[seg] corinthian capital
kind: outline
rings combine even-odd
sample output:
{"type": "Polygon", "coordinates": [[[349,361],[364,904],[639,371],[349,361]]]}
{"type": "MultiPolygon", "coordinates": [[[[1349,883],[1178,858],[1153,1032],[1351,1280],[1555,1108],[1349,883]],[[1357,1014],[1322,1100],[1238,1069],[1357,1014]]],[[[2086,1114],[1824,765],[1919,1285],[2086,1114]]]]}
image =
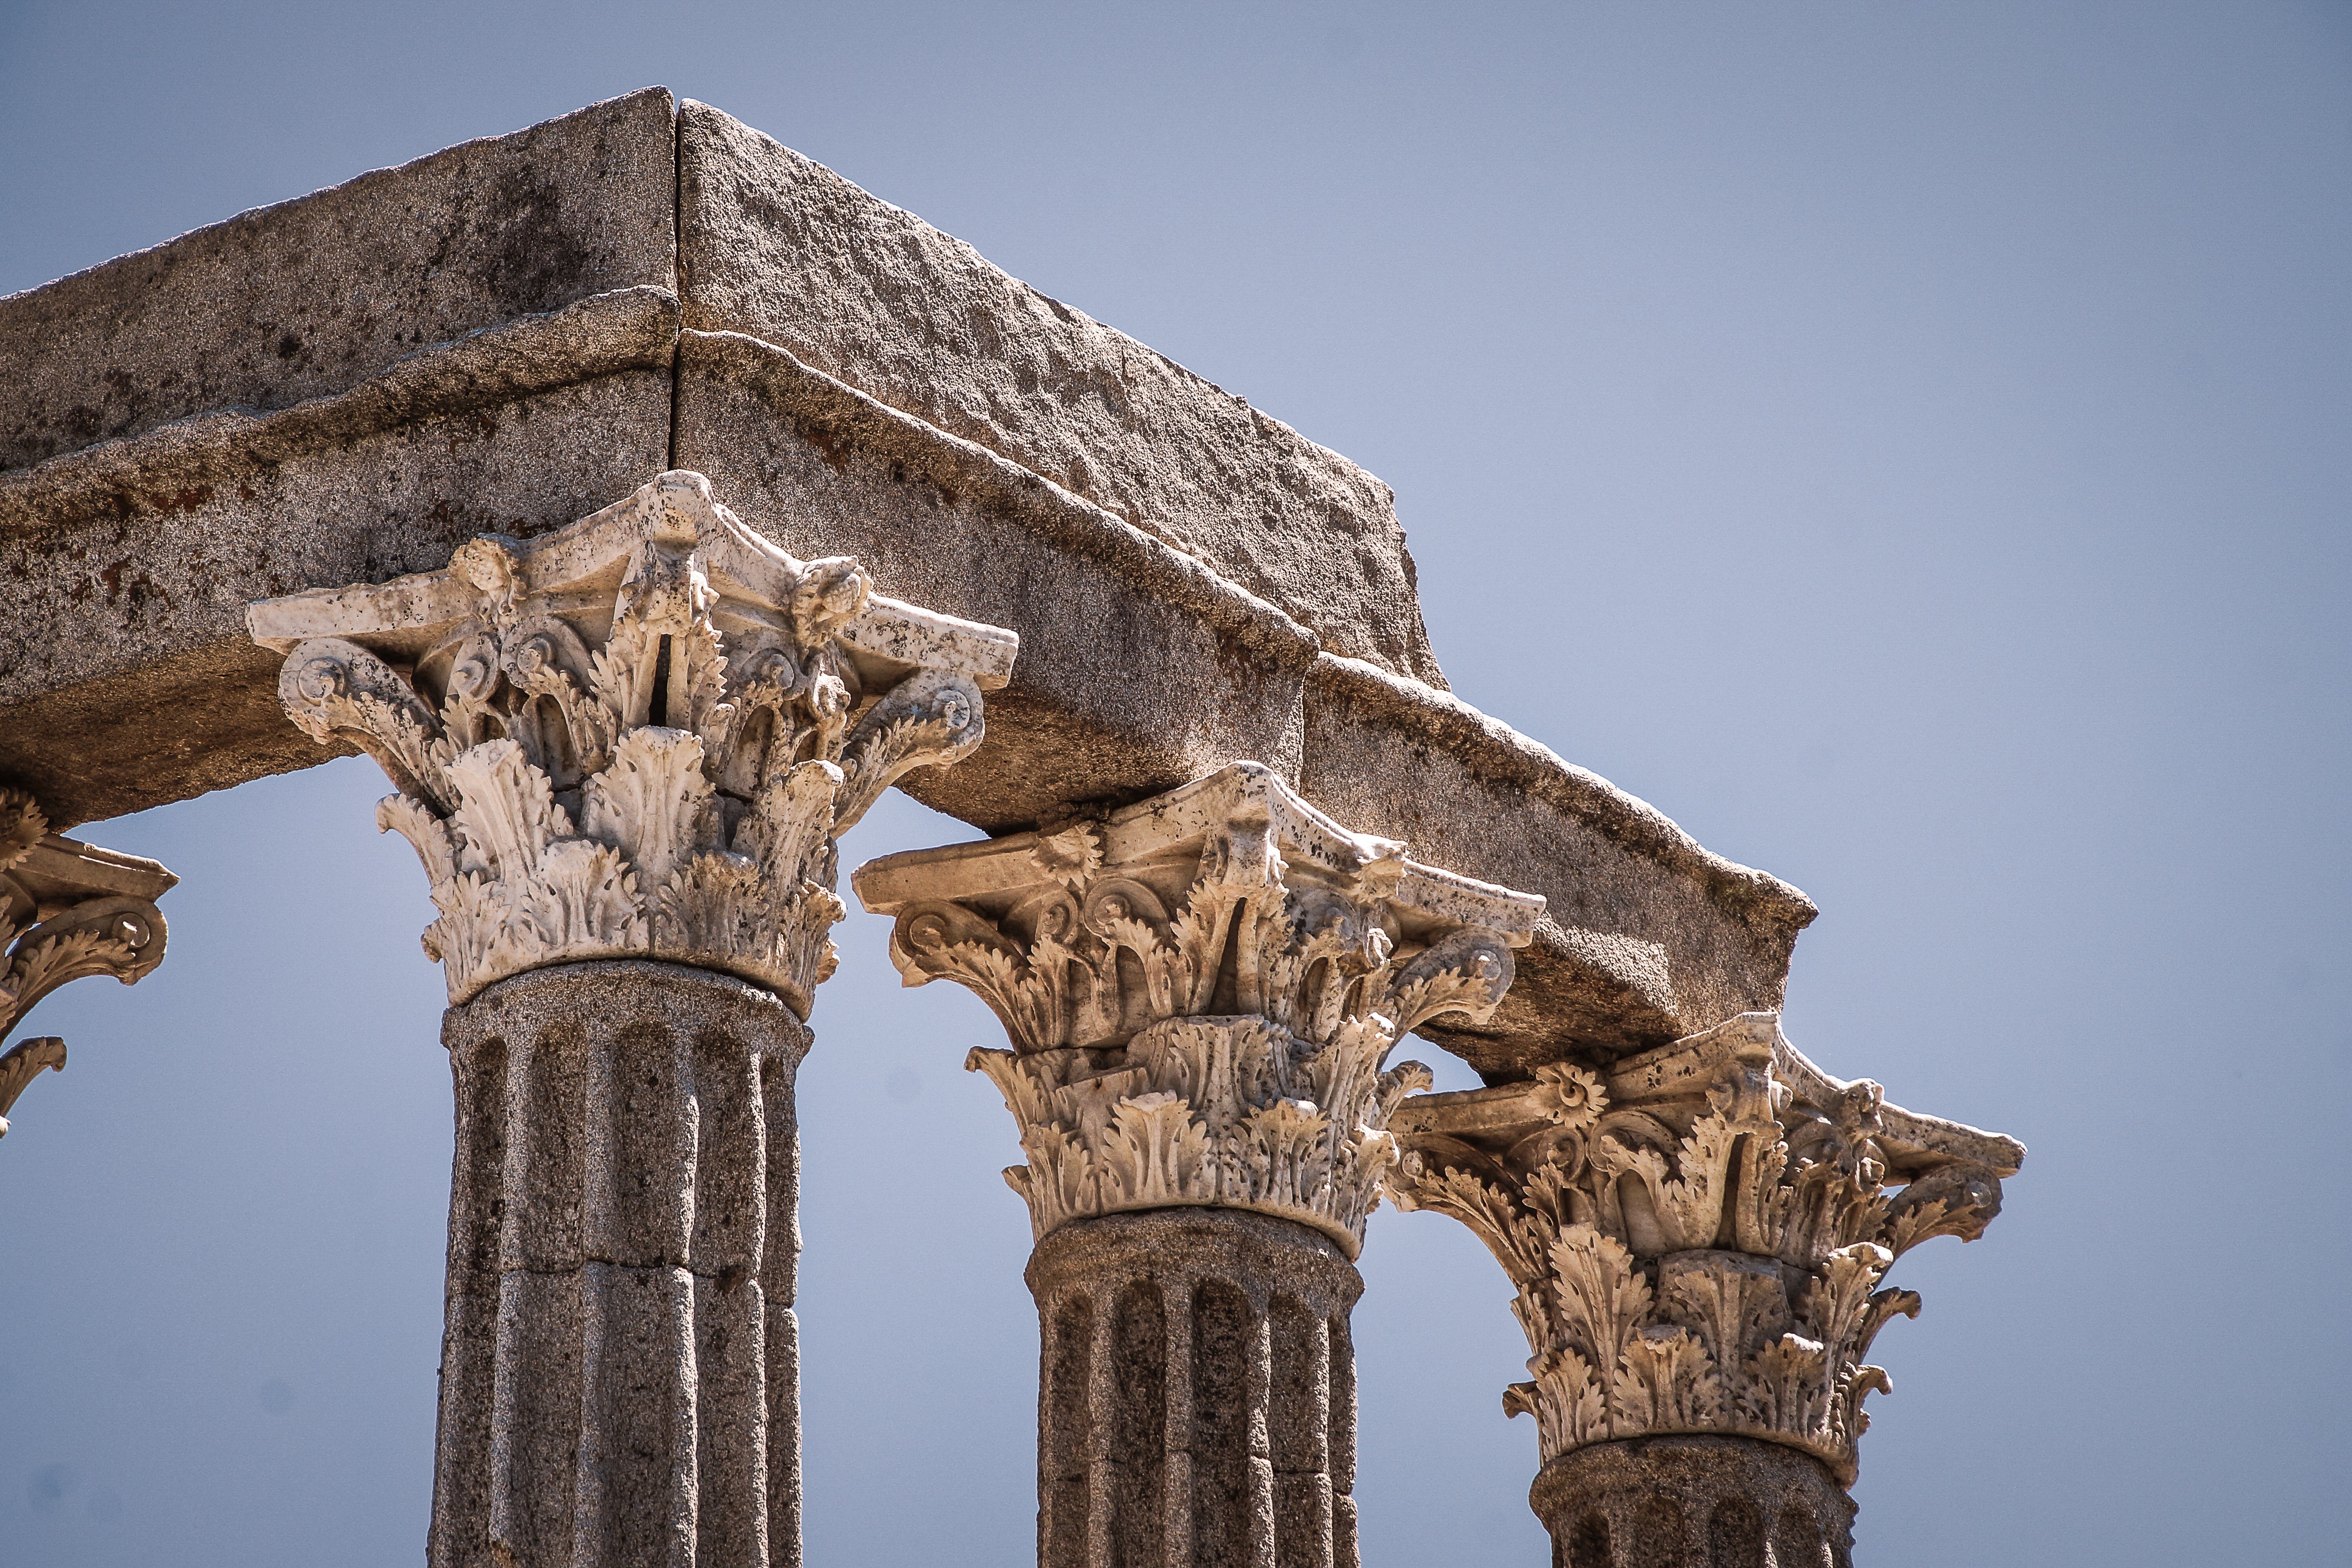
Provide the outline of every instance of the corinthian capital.
{"type": "Polygon", "coordinates": [[[294,723],[322,744],[349,743],[372,754],[399,790],[378,808],[379,827],[403,832],[423,860],[439,916],[424,935],[457,1004],[498,978],[545,965],[590,958],[656,956],[735,974],[777,990],[802,1017],[835,958],[826,932],[845,913],[834,892],[836,839],[905,771],[959,759],[982,738],[982,691],[1004,685],[1018,644],[1014,634],[883,599],[854,559],[793,559],[719,506],[700,474],[667,473],[615,505],[540,538],[475,538],[440,571],[256,602],[247,616],[255,641],[286,655],[279,696],[294,723]]]}
{"type": "Polygon", "coordinates": [[[1518,1290],[1514,1307],[1532,1349],[1532,1379],[1506,1392],[1506,1410],[1536,1415],[1544,1461],[1603,1440],[1666,1434],[1717,1434],[1767,1438],[1813,1453],[1851,1486],[1866,1393],[1890,1387],[1884,1370],[1864,1363],[1876,1332],[1892,1315],[1916,1315],[1919,1297],[1878,1284],[1895,1257],[1933,1235],[1974,1239],[2000,1208],[2002,1178],[2017,1172],[2025,1152],[2015,1140],[1893,1107],[1875,1082],[1832,1079],[1790,1045],[1772,1013],[1755,1013],[1600,1071],[1565,1064],[1541,1068],[1532,1082],[1408,1099],[1391,1123],[1406,1152],[1389,1186],[1400,1207],[1448,1212],[1480,1235],[1518,1290]]]}
{"type": "MultiPolygon", "coordinates": [[[[0,1040],[5,1039],[40,999],[70,980],[104,974],[130,985],[155,969],[164,955],[167,926],[153,900],[176,883],[176,876],[153,861],[98,848],[47,832],[47,824],[33,798],[20,790],[0,789],[0,1040]]],[[[63,1040],[53,1036],[22,1040],[0,1055],[0,1136],[7,1131],[6,1114],[26,1085],[45,1068],[62,1071],[67,1055],[63,1040]]]]}
{"type": "Polygon", "coordinates": [[[1245,1208],[1302,1221],[1328,1233],[1353,1257],[1396,1148],[1385,1129],[1391,1109],[1429,1076],[1415,1061],[1382,1071],[1387,1053],[1402,1034],[1440,1013],[1489,1019],[1513,977],[1512,948],[1527,945],[1544,901],[1412,862],[1402,844],[1343,830],[1255,763],[1239,763],[1164,795],[1062,830],[886,857],[858,869],[853,883],[867,909],[896,917],[890,952],[908,986],[948,978],[976,991],[1003,1021],[1013,1050],[974,1050],[966,1064],[993,1079],[1018,1121],[1029,1163],[1006,1176],[1029,1204],[1039,1239],[1066,1221],[1120,1211],[1198,1204],[1245,1208]]]}

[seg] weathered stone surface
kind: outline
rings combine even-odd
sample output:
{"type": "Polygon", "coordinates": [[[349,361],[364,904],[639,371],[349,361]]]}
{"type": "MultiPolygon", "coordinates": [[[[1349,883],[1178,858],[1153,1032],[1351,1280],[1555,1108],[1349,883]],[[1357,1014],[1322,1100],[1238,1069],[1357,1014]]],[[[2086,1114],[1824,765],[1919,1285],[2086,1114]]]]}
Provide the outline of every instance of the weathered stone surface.
{"type": "MultiPolygon", "coordinates": [[[[297,453],[205,451],[201,465],[167,459],[142,476],[111,475],[92,484],[114,507],[85,505],[89,494],[29,503],[33,524],[0,533],[0,621],[23,634],[0,648],[0,774],[27,787],[66,823],[110,816],[319,762],[325,756],[277,709],[277,655],[253,645],[244,625],[248,601],[310,587],[384,579],[442,565],[464,540],[487,530],[526,538],[559,528],[624,496],[665,465],[670,388],[667,374],[647,369],[329,438],[297,453]]],[[[0,514],[11,484],[33,490],[61,466],[95,464],[103,450],[0,479],[0,514]]],[[[121,444],[126,447],[188,440],[178,426],[121,444]]],[[[272,416],[288,424],[310,411],[272,416]]]]}
{"type": "Polygon", "coordinates": [[[444,1019],[457,1104],[440,1417],[429,1563],[439,1568],[493,1563],[718,1562],[760,1568],[800,1562],[796,1336],[793,1317],[798,1150],[791,1086],[811,1036],[776,995],[734,978],[665,963],[608,961],[534,971],[496,983],[444,1019]]]}
{"type": "Polygon", "coordinates": [[[1520,978],[1493,1021],[1471,1027],[1452,1019],[1430,1032],[1493,1079],[1517,1078],[1551,1055],[1539,1042],[1570,1040],[1602,1054],[1654,1047],[1745,1011],[1778,1010],[1796,936],[1818,913],[1809,899],[1787,883],[1706,851],[1662,812],[1454,697],[1329,653],[1317,658],[1304,699],[1306,730],[1298,783],[1303,792],[1363,830],[1407,840],[1424,856],[1462,873],[1543,894],[1547,915],[1521,962],[1520,978]]]}
{"type": "MultiPolygon", "coordinates": [[[[1430,1031],[1498,1081],[1545,1061],[1647,1048],[1780,1001],[1790,944],[1812,908],[1795,890],[1707,853],[1651,810],[1399,669],[1419,669],[1328,618],[1327,590],[1417,640],[1360,558],[1389,548],[1324,505],[1362,476],[1154,358],[1131,405],[1103,401],[1125,339],[1046,304],[936,233],[707,110],[686,117],[701,193],[688,204],[686,268],[599,262],[569,301],[506,287],[491,242],[541,206],[496,218],[501,160],[564,158],[655,144],[657,92],[237,220],[247,271],[308,276],[306,298],[345,298],[382,257],[332,250],[332,225],[305,206],[365,200],[457,218],[434,307],[348,352],[248,360],[216,395],[270,413],[152,402],[97,427],[132,431],[0,478],[0,778],[34,789],[59,826],[141,809],[320,759],[278,711],[268,660],[236,626],[245,600],[426,570],[480,531],[530,538],[614,501],[672,465],[705,471],[753,527],[805,553],[847,549],[908,598],[1019,632],[1024,651],[1013,685],[991,695],[988,739],[958,768],[909,777],[919,799],[995,833],[1159,794],[1238,758],[1256,758],[1335,813],[1467,874],[1544,894],[1553,903],[1507,1004],[1487,1025],[1430,1031]],[[981,329],[967,322],[941,340],[940,378],[981,422],[969,440],[889,404],[924,368],[949,304],[1025,322],[1003,351],[1028,385],[996,386],[981,329]],[[1206,495],[1241,517],[1281,517],[1280,560],[1178,531],[1113,486],[1181,513],[1206,495]],[[853,342],[786,287],[795,266],[858,327],[853,342]],[[797,320],[803,351],[835,356],[849,382],[769,340],[797,320]],[[1069,447],[1105,455],[1096,477],[1055,468],[1069,447]],[[729,245],[769,246],[764,260],[696,242],[723,222],[729,245]],[[808,246],[900,245],[912,249],[825,258],[808,246]],[[300,366],[333,362],[352,379],[301,380],[300,366]]],[[[550,171],[561,214],[593,235],[672,221],[640,183],[550,171]]],[[[105,303],[104,269],[0,304],[0,312],[91,312],[105,303]]],[[[117,335],[161,364],[205,339],[132,310],[117,335]]],[[[131,259],[153,267],[182,250],[233,265],[218,228],[131,259]]]]}
{"type": "Polygon", "coordinates": [[[421,348],[618,288],[675,286],[675,122],[669,92],[654,87],[509,135],[472,141],[303,197],[250,212],[0,302],[0,469],[16,467],[191,415],[236,407],[271,411],[347,390],[421,348]]]}
{"type": "Polygon", "coordinates": [[[1647,1048],[1740,1010],[1777,1007],[1794,936],[1815,912],[1795,889],[1706,852],[1658,811],[1439,691],[1326,653],[1288,616],[1066,489],[866,397],[774,347],[733,335],[687,333],[680,347],[679,461],[703,466],[754,523],[794,549],[850,548],[923,601],[958,614],[993,616],[1022,633],[1024,656],[1009,688],[990,700],[995,737],[956,768],[906,780],[919,800],[992,831],[1009,832],[1082,806],[1153,795],[1241,756],[1264,762],[1341,814],[1415,844],[1417,852],[1480,878],[1542,892],[1568,915],[1547,917],[1525,956],[1521,981],[1491,1025],[1433,1025],[1431,1035],[1497,1078],[1520,1075],[1570,1039],[1604,1051],[1647,1048]]]}
{"type": "Polygon", "coordinates": [[[1354,1568],[1358,1561],[1354,1485],[1356,1400],[1349,1312],[1363,1289],[1360,1277],[1330,1239],[1286,1220],[1236,1210],[1192,1208],[1108,1216],[1066,1226],[1039,1243],[1024,1274],[1040,1311],[1039,1554],[1040,1568],[1354,1568]]]}
{"type": "Polygon", "coordinates": [[[1003,455],[1183,550],[1312,629],[1327,647],[1443,686],[1421,617],[1412,566],[1388,486],[1349,462],[1135,340],[1007,276],[968,246],[716,110],[688,100],[680,110],[681,289],[690,329],[740,332],[772,343],[889,405],[1003,455]]]}
{"type": "Polygon", "coordinates": [[[1297,623],[1150,537],[979,445],[947,435],[751,339],[688,332],[680,345],[677,461],[705,472],[750,524],[793,550],[852,552],[898,593],[943,612],[1003,625],[1021,634],[1024,653],[1006,690],[991,695],[991,721],[1001,732],[950,774],[908,782],[925,802],[993,832],[1024,827],[1076,804],[1153,794],[1244,757],[1295,772],[1303,727],[1298,697],[1318,644],[1297,623]]]}
{"type": "Polygon", "coordinates": [[[1612,1442],[1576,1452],[1547,1465],[1530,1490],[1530,1505],[1553,1535],[1556,1568],[1851,1568],[1853,1502],[1822,1465],[1775,1444],[1724,1437],[1677,1437],[1612,1442]]]}

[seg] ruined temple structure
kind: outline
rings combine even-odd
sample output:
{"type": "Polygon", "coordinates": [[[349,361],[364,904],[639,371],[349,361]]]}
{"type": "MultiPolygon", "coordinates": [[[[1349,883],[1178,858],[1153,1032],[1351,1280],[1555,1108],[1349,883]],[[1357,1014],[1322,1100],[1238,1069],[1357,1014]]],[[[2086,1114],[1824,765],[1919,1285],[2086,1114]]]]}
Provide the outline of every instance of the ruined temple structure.
{"type": "MultiPolygon", "coordinates": [[[[1804,895],[1701,848],[1661,814],[1450,695],[1426,638],[1389,490],[1349,462],[720,112],[653,89],[226,222],[0,303],[0,867],[6,1021],[77,975],[137,979],[163,958],[164,869],[58,836],[75,826],[364,750],[390,785],[375,820],[414,845],[432,894],[457,1118],[431,1563],[793,1565],[800,1562],[795,1090],[846,892],[894,921],[889,955],[907,981],[968,987],[1002,1019],[1004,1043],[971,1053],[1013,1113],[1041,1336],[1037,1551],[1050,1568],[1333,1568],[1356,1563],[1354,1306],[1367,1214],[1381,1200],[1467,1224],[1495,1254],[1530,1348],[1529,1380],[1498,1392],[1538,1446],[1531,1498],[1562,1568],[1845,1564],[1874,1334],[1920,1301],[1884,1278],[1910,1246],[1982,1232],[2024,1153],[2012,1140],[1907,1111],[1801,1054],[1777,1016],[1804,895]],[[906,849],[840,875],[836,839],[893,784],[980,831],[971,843],[906,849]],[[1405,1036],[1465,1059],[1486,1087],[1433,1094],[1405,1036]]],[[[0,1113],[64,1046],[32,1038],[0,1057],[0,1113]]]]}

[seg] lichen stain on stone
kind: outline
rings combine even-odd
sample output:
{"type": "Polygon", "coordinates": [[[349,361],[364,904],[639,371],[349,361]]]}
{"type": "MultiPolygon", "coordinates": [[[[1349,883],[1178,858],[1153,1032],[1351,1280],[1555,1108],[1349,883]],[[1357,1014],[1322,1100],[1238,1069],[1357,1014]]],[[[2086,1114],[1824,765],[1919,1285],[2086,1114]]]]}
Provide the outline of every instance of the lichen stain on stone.
{"type": "Polygon", "coordinates": [[[1259,670],[1259,663],[1236,633],[1227,632],[1217,634],[1213,650],[1214,660],[1229,689],[1245,685],[1259,670]]]}
{"type": "Polygon", "coordinates": [[[846,474],[849,459],[848,442],[836,433],[814,423],[803,423],[799,426],[799,434],[815,449],[830,469],[837,475],[846,474]]]}
{"type": "Polygon", "coordinates": [[[173,515],[191,515],[214,498],[215,491],[211,485],[200,485],[143,498],[150,508],[166,517],[173,515]]]}
{"type": "Polygon", "coordinates": [[[517,168],[504,179],[488,210],[509,214],[500,225],[497,251],[478,275],[484,288],[526,310],[545,310],[572,299],[595,267],[597,257],[562,220],[560,189],[533,179],[528,171],[517,168]]]}
{"type": "Polygon", "coordinates": [[[485,411],[468,417],[461,416],[451,420],[446,424],[447,451],[451,457],[457,456],[462,443],[477,440],[488,440],[495,436],[499,426],[493,412],[485,411]]]}
{"type": "Polygon", "coordinates": [[[126,559],[103,569],[97,576],[106,589],[105,601],[110,608],[120,602],[132,617],[141,616],[151,602],[170,607],[171,596],[156,584],[143,569],[126,579],[126,574],[133,566],[131,559],[126,559]]]}

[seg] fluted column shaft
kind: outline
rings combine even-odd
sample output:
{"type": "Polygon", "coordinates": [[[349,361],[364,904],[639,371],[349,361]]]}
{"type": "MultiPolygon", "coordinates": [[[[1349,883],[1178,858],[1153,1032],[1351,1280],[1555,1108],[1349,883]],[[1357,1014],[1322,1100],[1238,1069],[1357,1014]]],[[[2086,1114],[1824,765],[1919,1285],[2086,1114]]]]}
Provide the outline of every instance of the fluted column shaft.
{"type": "Polygon", "coordinates": [[[1529,1503],[1553,1537],[1553,1568],[1850,1568],[1854,1503],[1824,1464],[1786,1446],[1750,1438],[1692,1436],[1606,1442],[1562,1455],[1545,1466],[1530,1490],[1529,1503]]]}
{"type": "Polygon", "coordinates": [[[1123,1214],[1075,1222],[1055,1231],[1037,1245],[1025,1276],[1039,1307],[1041,1335],[1038,1560],[1043,1568],[1353,1568],[1358,1561],[1354,1498],[1355,1386],[1349,1315],[1363,1284],[1335,1242],[1302,1224],[1240,1210],[1201,1207],[1123,1214]]]}
{"type": "Polygon", "coordinates": [[[430,1562],[434,1568],[793,1568],[798,1563],[800,1481],[794,1271],[797,1252],[794,1074],[812,1037],[772,992],[710,971],[651,961],[560,965],[501,980],[444,1016],[457,1101],[446,1306],[430,1562]]]}

